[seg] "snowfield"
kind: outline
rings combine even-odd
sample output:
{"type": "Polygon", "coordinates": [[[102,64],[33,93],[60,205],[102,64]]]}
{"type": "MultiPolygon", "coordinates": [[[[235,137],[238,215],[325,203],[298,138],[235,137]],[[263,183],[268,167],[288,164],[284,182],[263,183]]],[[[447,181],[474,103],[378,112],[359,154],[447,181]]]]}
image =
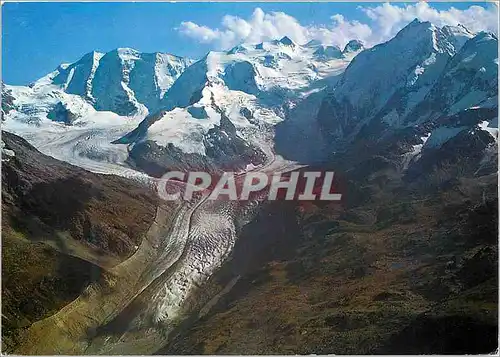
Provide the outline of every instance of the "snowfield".
{"type": "Polygon", "coordinates": [[[130,149],[137,143],[151,140],[162,147],[172,144],[183,152],[206,155],[206,136],[209,130],[220,124],[221,111],[231,120],[239,136],[251,143],[258,144],[272,139],[274,126],[284,120],[286,108],[292,108],[300,101],[326,87],[329,79],[342,73],[353,58],[363,47],[355,41],[344,52],[314,42],[301,46],[286,38],[254,45],[243,44],[225,52],[211,52],[196,63],[167,54],[142,54],[134,50],[122,48],[106,53],[91,52],[75,63],[62,65],[29,87],[5,86],[14,95],[14,108],[5,117],[4,128],[24,137],[44,153],[96,172],[132,176],[139,175],[126,164],[130,149]],[[121,145],[115,142],[135,130],[142,133],[121,145]]]}

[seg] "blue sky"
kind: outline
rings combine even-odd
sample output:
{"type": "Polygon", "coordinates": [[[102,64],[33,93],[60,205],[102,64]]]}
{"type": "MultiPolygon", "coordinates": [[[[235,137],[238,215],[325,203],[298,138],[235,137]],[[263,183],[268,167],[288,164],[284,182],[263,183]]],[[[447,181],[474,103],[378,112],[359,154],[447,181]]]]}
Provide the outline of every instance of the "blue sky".
{"type": "Polygon", "coordinates": [[[451,6],[460,11],[451,13],[460,21],[476,16],[470,24],[488,22],[491,28],[491,11],[470,11],[470,3],[435,3],[430,7],[396,3],[385,7],[380,3],[135,3],[55,3],[7,3],[2,6],[2,80],[9,84],[27,84],[54,70],[61,63],[75,61],[84,54],[93,50],[106,52],[118,47],[131,47],[143,52],[161,51],[194,58],[198,58],[211,49],[226,47],[242,40],[260,40],[276,34],[283,35],[289,30],[296,38],[304,40],[318,35],[340,45],[350,36],[366,37],[366,42],[384,40],[398,30],[407,19],[416,15],[438,21],[448,21],[451,6]],[[235,19],[243,21],[247,32],[241,30],[241,22],[235,25],[221,23],[224,15],[232,15],[235,19]],[[260,8],[265,15],[264,22],[258,22],[255,7],[260,8]],[[392,21],[394,10],[405,6],[411,7],[400,11],[398,20],[392,21]],[[271,15],[274,12],[285,12],[289,17],[271,15]],[[359,9],[358,4],[373,11],[359,9]]]}

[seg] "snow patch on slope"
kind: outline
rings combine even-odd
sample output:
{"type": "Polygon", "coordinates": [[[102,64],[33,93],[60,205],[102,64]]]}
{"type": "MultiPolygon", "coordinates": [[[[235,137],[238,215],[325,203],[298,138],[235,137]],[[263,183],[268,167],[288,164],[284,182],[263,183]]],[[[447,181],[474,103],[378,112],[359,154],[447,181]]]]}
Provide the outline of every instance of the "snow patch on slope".
{"type": "Polygon", "coordinates": [[[498,141],[498,135],[499,131],[498,126],[498,117],[491,121],[492,122],[484,121],[480,122],[478,125],[480,129],[487,132],[494,138],[497,143],[498,141]]]}

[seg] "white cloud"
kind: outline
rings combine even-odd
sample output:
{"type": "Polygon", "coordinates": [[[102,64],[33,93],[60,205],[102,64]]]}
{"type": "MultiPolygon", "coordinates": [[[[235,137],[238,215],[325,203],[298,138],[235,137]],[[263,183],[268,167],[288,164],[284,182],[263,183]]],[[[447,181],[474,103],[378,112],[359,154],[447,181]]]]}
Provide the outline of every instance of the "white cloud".
{"type": "Polygon", "coordinates": [[[189,21],[187,22],[182,22],[180,30],[183,34],[189,37],[196,39],[202,43],[209,43],[217,41],[221,38],[221,34],[219,30],[213,30],[205,26],[200,26],[195,23],[189,21]]]}
{"type": "Polygon", "coordinates": [[[474,32],[484,30],[498,33],[498,5],[492,3],[484,6],[474,5],[462,10],[451,7],[446,10],[437,10],[425,2],[406,5],[394,5],[386,3],[375,6],[358,6],[359,11],[367,17],[366,23],[355,20],[346,19],[342,14],[335,14],[331,16],[331,23],[322,25],[306,26],[300,24],[297,19],[282,12],[274,12],[266,13],[258,7],[247,20],[236,16],[226,15],[222,19],[220,28],[211,28],[188,21],[180,23],[179,32],[184,35],[200,42],[210,44],[216,49],[228,49],[240,43],[257,43],[287,36],[297,43],[302,44],[314,39],[326,44],[333,44],[343,47],[350,39],[359,39],[369,45],[373,45],[387,40],[394,36],[400,29],[415,18],[425,21],[430,21],[438,26],[462,24],[474,32]]]}
{"type": "Polygon", "coordinates": [[[387,40],[392,37],[409,22],[416,18],[422,21],[429,21],[438,26],[451,25],[455,26],[461,24],[474,32],[486,30],[491,32],[498,33],[498,8],[495,3],[487,4],[486,8],[482,6],[474,5],[464,10],[459,10],[453,7],[446,10],[437,10],[425,2],[417,3],[404,6],[393,5],[386,3],[373,7],[359,7],[371,20],[374,35],[370,40],[375,43],[387,40]]]}
{"type": "Polygon", "coordinates": [[[204,43],[214,43],[217,48],[228,48],[233,46],[242,42],[257,43],[282,37],[286,34],[295,41],[302,43],[307,40],[307,31],[305,27],[301,26],[296,19],[282,12],[264,13],[262,9],[256,8],[249,19],[245,20],[236,16],[227,15],[222,18],[222,29],[213,29],[190,22],[182,22],[180,26],[179,31],[183,34],[204,43]]]}

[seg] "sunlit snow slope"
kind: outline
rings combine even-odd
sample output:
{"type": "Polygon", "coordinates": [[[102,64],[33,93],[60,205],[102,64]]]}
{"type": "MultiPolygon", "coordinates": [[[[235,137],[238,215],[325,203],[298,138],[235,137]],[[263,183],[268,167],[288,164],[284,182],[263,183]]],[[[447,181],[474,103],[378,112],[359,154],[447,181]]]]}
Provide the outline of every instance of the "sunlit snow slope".
{"type": "Polygon", "coordinates": [[[12,104],[4,111],[4,128],[26,138],[44,153],[94,171],[129,175],[134,173],[130,167],[152,174],[160,174],[162,170],[178,166],[204,168],[211,171],[218,168],[242,170],[249,164],[258,165],[265,162],[265,152],[258,148],[262,142],[272,143],[275,125],[285,119],[288,110],[312,93],[316,93],[330,84],[346,68],[350,61],[363,47],[359,42],[353,41],[343,50],[313,42],[301,46],[285,38],[253,45],[242,44],[226,52],[211,52],[196,63],[186,59],[162,53],[143,54],[131,49],[122,48],[106,53],[90,52],[74,63],[61,65],[54,71],[28,87],[4,85],[3,94],[13,96],[12,104]]]}

